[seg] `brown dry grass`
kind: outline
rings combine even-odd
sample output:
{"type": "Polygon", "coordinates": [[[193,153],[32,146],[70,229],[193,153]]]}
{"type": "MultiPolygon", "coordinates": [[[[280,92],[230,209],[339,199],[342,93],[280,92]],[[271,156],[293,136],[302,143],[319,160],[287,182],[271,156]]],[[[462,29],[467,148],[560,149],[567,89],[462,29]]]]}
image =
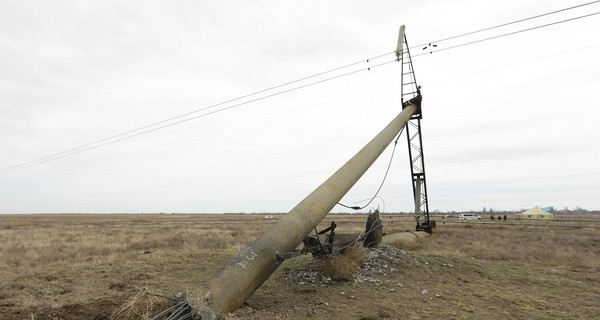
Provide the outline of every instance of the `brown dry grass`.
{"type": "Polygon", "coordinates": [[[358,245],[354,245],[345,249],[343,253],[322,258],[320,262],[320,270],[322,274],[331,277],[332,280],[337,281],[350,281],[358,271],[365,259],[365,251],[366,249],[358,245]]]}
{"type": "MultiPolygon", "coordinates": [[[[554,319],[576,315],[580,318],[592,318],[600,311],[594,302],[600,299],[600,292],[596,284],[600,282],[600,237],[597,229],[552,227],[559,222],[532,227],[522,226],[513,221],[498,223],[458,223],[447,219],[447,224],[438,226],[437,233],[410,249],[414,253],[403,265],[399,274],[388,274],[390,283],[398,283],[403,286],[382,292],[376,287],[356,291],[351,282],[328,288],[294,288],[280,282],[276,274],[249,300],[249,304],[267,312],[253,317],[271,319],[268,313],[271,309],[282,319],[308,319],[313,318],[358,319],[357,304],[381,318],[399,318],[432,319],[441,318],[494,319],[501,315],[508,318],[554,319]],[[307,305],[320,307],[318,316],[306,316],[286,312],[290,310],[306,310],[307,305]],[[419,292],[426,286],[431,290],[438,290],[440,297],[421,296],[419,292]],[[348,294],[341,296],[341,292],[353,291],[354,300],[348,294]],[[506,310],[496,305],[496,301],[502,301],[506,310]],[[319,303],[324,299],[330,302],[330,306],[319,303]],[[374,297],[382,304],[370,303],[374,297]],[[403,309],[403,302],[411,306],[403,309]]],[[[25,319],[33,312],[37,318],[94,319],[108,319],[118,308],[131,299],[142,302],[139,287],[161,289],[166,295],[193,290],[279,218],[265,219],[261,216],[228,215],[0,215],[0,319],[25,319]]],[[[364,228],[365,216],[329,216],[318,226],[319,231],[335,220],[339,231],[358,234],[364,228]]],[[[355,256],[351,253],[337,261],[331,260],[330,272],[348,280],[360,258],[360,253],[355,256]]],[[[414,230],[411,217],[387,217],[383,218],[385,233],[414,230]]],[[[287,261],[286,268],[292,268],[302,260],[287,261]]]]}
{"type": "Polygon", "coordinates": [[[237,217],[157,215],[0,215],[0,302],[0,319],[20,319],[21,316],[4,314],[4,310],[30,310],[35,313],[41,308],[53,308],[72,305],[84,305],[108,295],[113,296],[102,312],[106,317],[126,300],[138,292],[137,287],[165,288],[170,291],[191,289],[187,279],[190,275],[202,278],[213,271],[210,266],[214,263],[221,263],[249,242],[253,240],[269,225],[264,218],[248,219],[241,224],[237,217]]]}
{"type": "MultiPolygon", "coordinates": [[[[101,221],[86,220],[84,216],[61,217],[57,216],[55,222],[59,225],[46,225],[44,220],[36,222],[35,218],[28,220],[21,216],[4,216],[0,229],[0,251],[2,255],[0,266],[7,268],[22,267],[37,267],[58,262],[79,261],[96,257],[102,257],[111,260],[120,254],[137,251],[172,250],[186,251],[191,249],[214,250],[238,250],[247,242],[253,240],[263,229],[261,224],[251,228],[240,224],[233,224],[225,227],[206,223],[201,217],[189,217],[191,220],[182,220],[178,217],[171,218],[158,215],[147,215],[143,216],[116,216],[109,224],[101,221]],[[169,225],[171,221],[179,224],[169,225]],[[67,221],[73,217],[76,221],[67,221]]],[[[43,217],[47,220],[52,218],[43,217]]]]}
{"type": "Polygon", "coordinates": [[[129,299],[111,315],[111,320],[149,320],[172,304],[172,300],[165,297],[161,292],[154,289],[142,288],[139,292],[129,299]]]}
{"type": "Polygon", "coordinates": [[[529,227],[522,227],[511,225],[504,225],[480,227],[473,225],[460,225],[446,226],[443,231],[436,234],[426,241],[418,242],[416,248],[424,252],[454,257],[465,257],[493,261],[509,261],[535,265],[556,266],[593,270],[599,268],[600,246],[600,238],[598,234],[598,229],[589,228],[573,229],[529,227]]]}

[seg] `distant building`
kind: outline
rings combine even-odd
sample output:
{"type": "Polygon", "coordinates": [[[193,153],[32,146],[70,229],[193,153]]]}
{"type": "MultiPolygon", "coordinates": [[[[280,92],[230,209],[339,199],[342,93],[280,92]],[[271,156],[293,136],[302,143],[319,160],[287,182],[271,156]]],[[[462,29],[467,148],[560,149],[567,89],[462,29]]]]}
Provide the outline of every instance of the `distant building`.
{"type": "Polygon", "coordinates": [[[515,219],[531,220],[535,219],[536,220],[553,220],[553,214],[545,211],[536,206],[536,207],[533,208],[521,213],[515,214],[515,219]]]}

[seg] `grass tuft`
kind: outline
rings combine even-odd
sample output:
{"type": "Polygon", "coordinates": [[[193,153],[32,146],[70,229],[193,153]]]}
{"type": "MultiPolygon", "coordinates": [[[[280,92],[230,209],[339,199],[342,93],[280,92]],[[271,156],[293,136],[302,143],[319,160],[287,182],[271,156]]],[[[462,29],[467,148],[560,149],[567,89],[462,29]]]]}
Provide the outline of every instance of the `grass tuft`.
{"type": "Polygon", "coordinates": [[[142,288],[138,293],[128,300],[111,315],[111,320],[148,320],[153,318],[156,314],[165,309],[168,308],[172,301],[166,298],[158,291],[146,288],[142,288]]]}
{"type": "Polygon", "coordinates": [[[365,249],[361,246],[350,246],[342,254],[326,257],[321,260],[320,269],[322,274],[330,277],[335,281],[349,281],[353,280],[354,276],[358,271],[365,259],[365,249]]]}

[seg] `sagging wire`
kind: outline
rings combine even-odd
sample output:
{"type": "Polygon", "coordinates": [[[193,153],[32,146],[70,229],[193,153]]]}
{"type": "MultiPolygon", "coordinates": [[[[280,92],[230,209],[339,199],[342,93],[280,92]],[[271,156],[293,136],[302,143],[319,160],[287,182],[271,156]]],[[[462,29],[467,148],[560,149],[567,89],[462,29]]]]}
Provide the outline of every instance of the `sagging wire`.
{"type": "Polygon", "coordinates": [[[352,241],[344,246],[340,247],[337,251],[341,252],[345,249],[351,246],[355,246],[357,243],[362,242],[366,239],[369,234],[381,226],[382,226],[382,223],[381,218],[374,223],[370,226],[369,230],[365,230],[360,233],[354,241],[352,241]]]}
{"type": "MultiPolygon", "coordinates": [[[[396,59],[380,63],[358,69],[305,84],[300,85],[255,98],[217,109],[186,118],[183,117],[194,113],[225,104],[226,102],[217,104],[165,120],[103,139],[81,146],[30,161],[5,168],[0,169],[0,175],[49,162],[101,147],[119,142],[186,122],[236,108],[262,100],[326,82],[373,69],[397,62],[396,59]],[[175,121],[171,121],[180,118],[184,119],[175,121]]],[[[294,83],[299,81],[293,81],[282,85],[260,91],[261,93],[267,91],[294,83]]],[[[389,53],[374,58],[379,58],[391,54],[389,53]]],[[[242,97],[249,97],[256,94],[251,94],[242,97]]],[[[242,98],[237,98],[228,101],[235,101],[242,98]]],[[[365,62],[371,62],[368,58],[365,62]]],[[[332,69],[334,71],[342,68],[332,69]]],[[[331,71],[321,73],[322,75],[331,71]]]]}
{"type": "Polygon", "coordinates": [[[400,131],[396,139],[395,139],[393,148],[391,156],[385,173],[381,183],[379,187],[371,199],[363,206],[349,206],[339,202],[337,204],[343,207],[354,210],[361,210],[369,206],[378,195],[378,194],[381,190],[385,182],[389,172],[394,156],[397,145],[397,143],[403,131],[406,126],[404,126],[400,131]]]}

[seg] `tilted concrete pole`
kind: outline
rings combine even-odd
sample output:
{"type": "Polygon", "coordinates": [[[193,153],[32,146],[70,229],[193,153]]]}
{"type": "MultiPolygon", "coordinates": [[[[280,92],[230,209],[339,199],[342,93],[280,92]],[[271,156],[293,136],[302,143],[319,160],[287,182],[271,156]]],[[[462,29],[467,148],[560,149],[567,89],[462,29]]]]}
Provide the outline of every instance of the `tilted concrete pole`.
{"type": "Polygon", "coordinates": [[[282,263],[276,260],[276,254],[293,251],[342,198],[375,161],[397,135],[416,110],[416,106],[410,104],[375,137],[335,173],[303,200],[286,215],[262,234],[259,238],[245,248],[234,258],[213,275],[206,284],[203,297],[196,297],[195,302],[192,308],[204,319],[212,319],[237,309],[255,292],[282,263]]]}

